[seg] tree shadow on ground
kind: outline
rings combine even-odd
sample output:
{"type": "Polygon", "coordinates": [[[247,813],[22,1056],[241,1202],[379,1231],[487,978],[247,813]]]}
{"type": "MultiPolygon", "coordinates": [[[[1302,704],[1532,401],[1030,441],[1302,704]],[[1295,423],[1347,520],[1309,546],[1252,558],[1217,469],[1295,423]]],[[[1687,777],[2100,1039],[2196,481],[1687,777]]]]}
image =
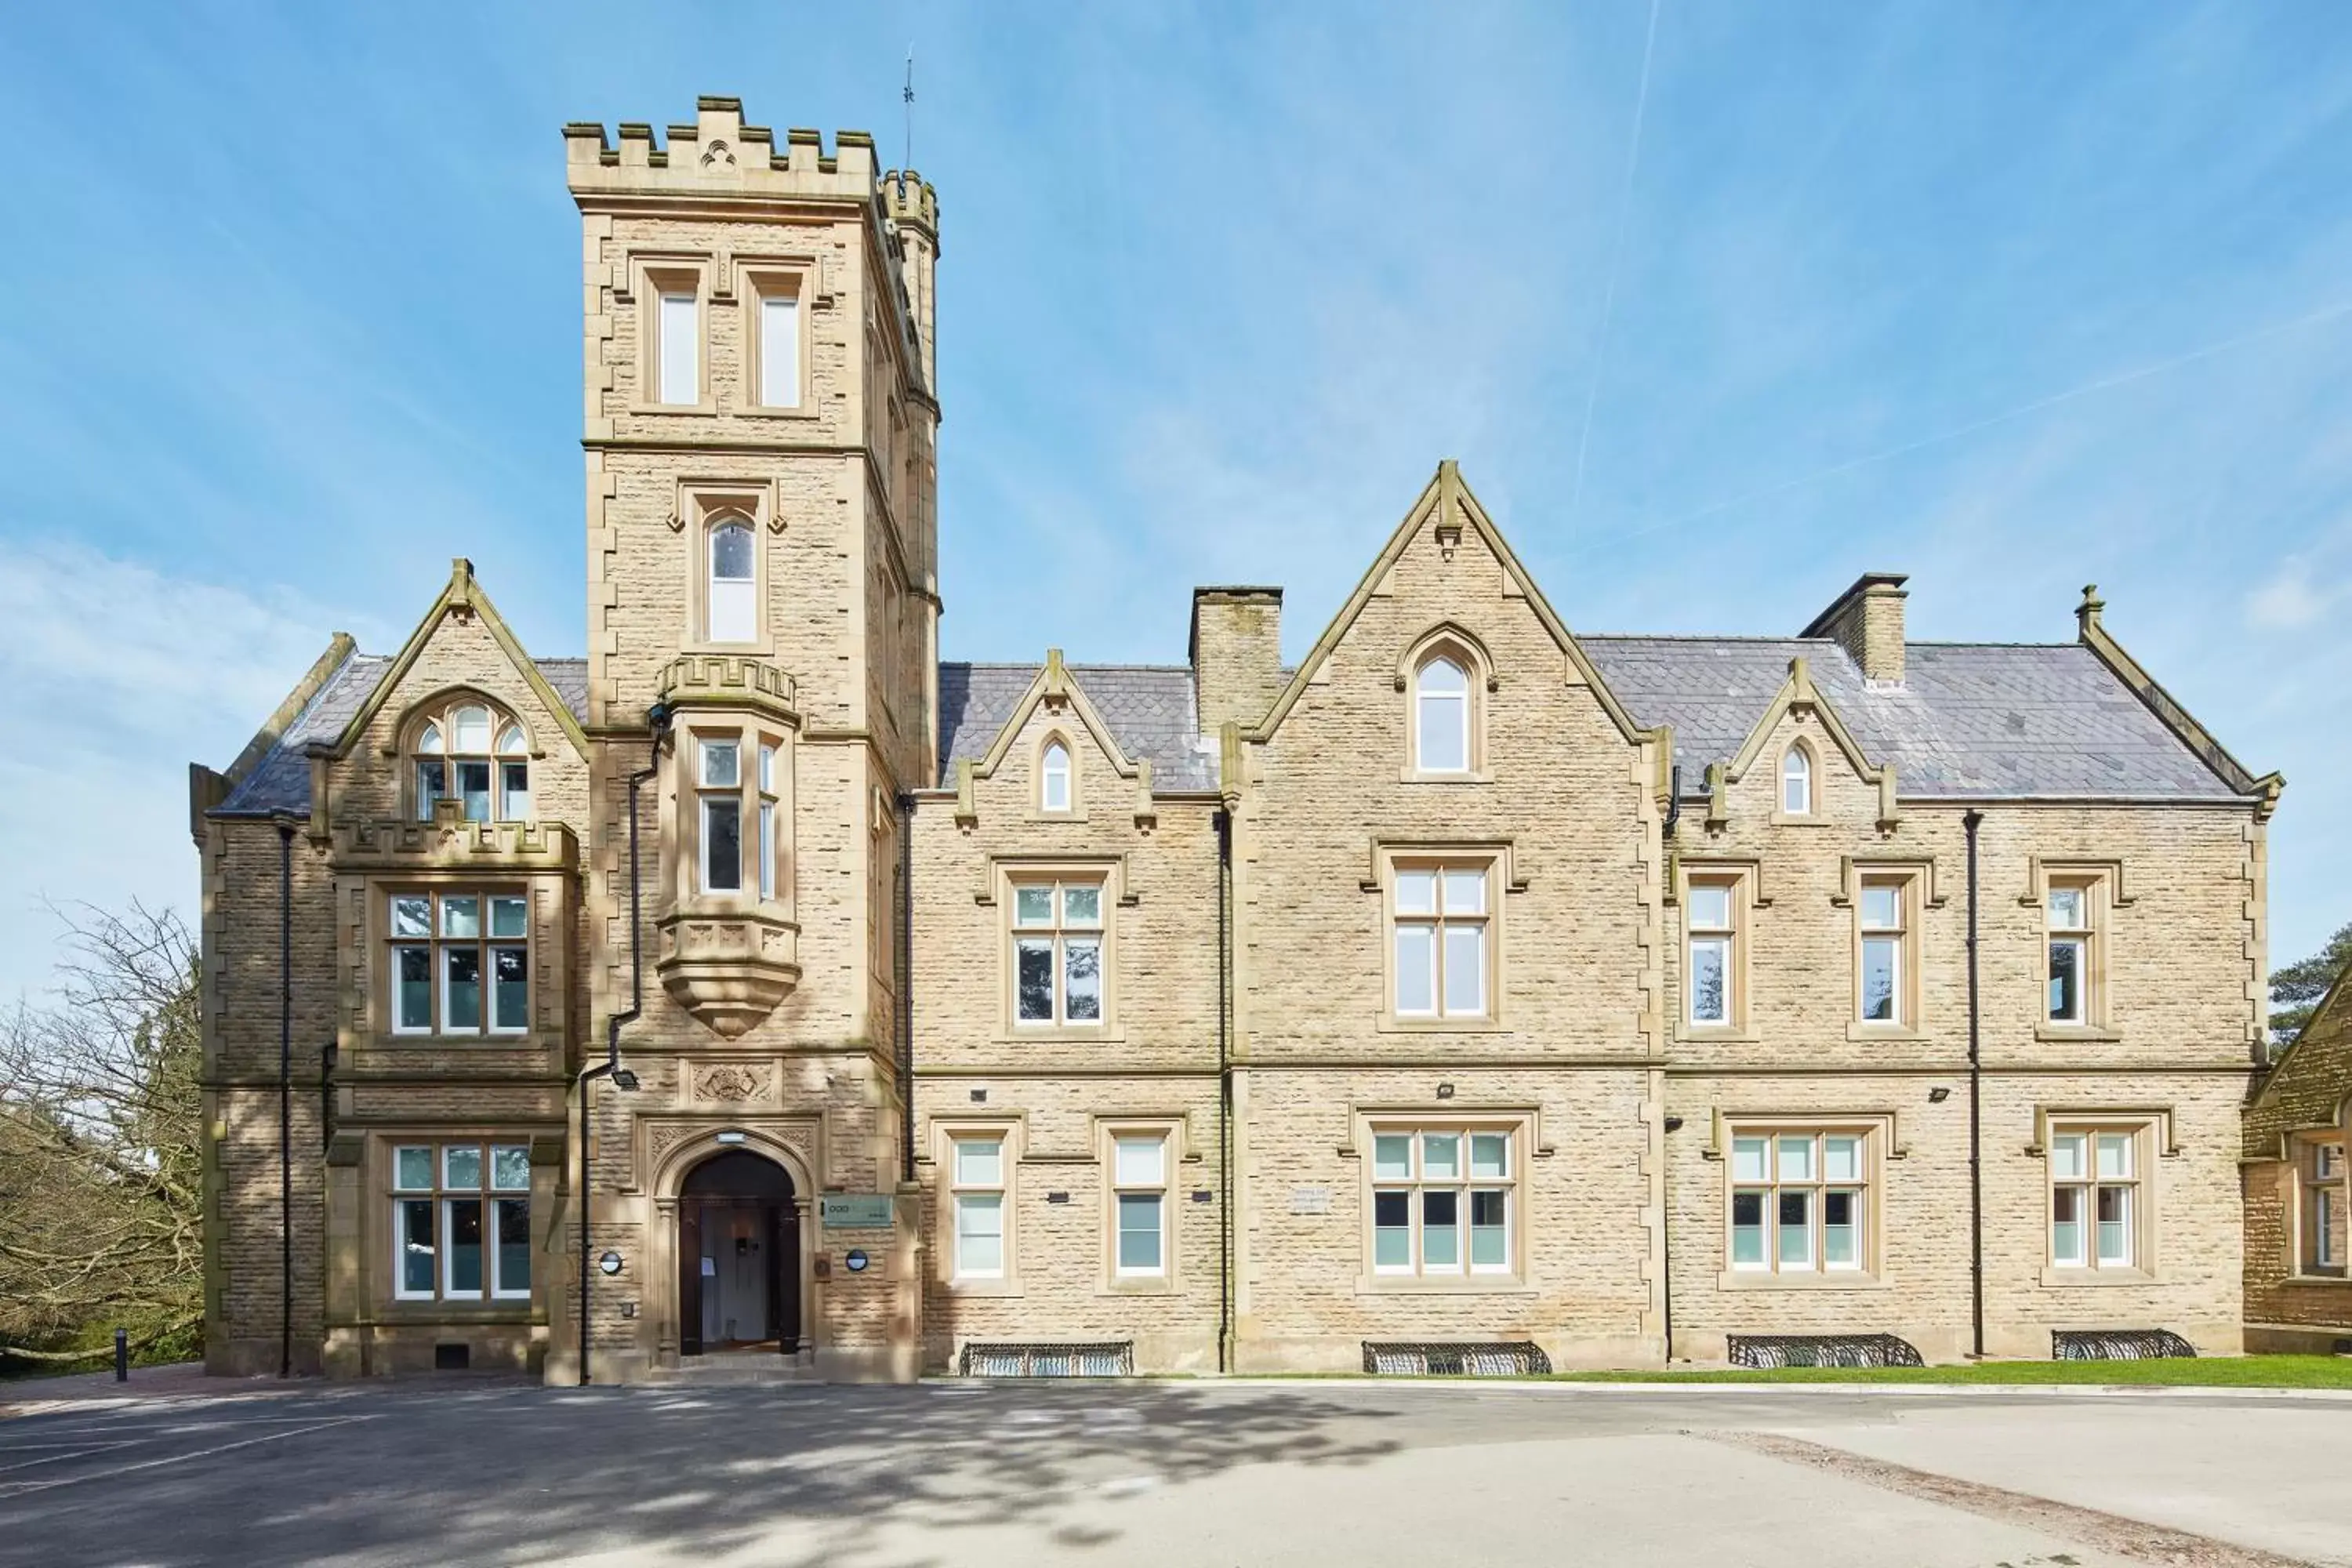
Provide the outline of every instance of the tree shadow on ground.
{"type": "MultiPolygon", "coordinates": [[[[432,1384],[77,1416],[80,1424],[195,1426],[174,1441],[236,1440],[237,1416],[361,1418],[234,1451],[10,1498],[0,1491],[0,1561],[178,1563],[554,1562],[609,1553],[844,1568],[919,1568],[963,1561],[956,1538],[985,1530],[998,1556],[1008,1539],[1122,1561],[1121,1530],[1102,1522],[1100,1500],[1261,1465],[1359,1465],[1398,1449],[1380,1428],[1391,1414],[1318,1390],[1129,1383],[593,1389],[432,1384]]],[[[9,1425],[12,1442],[36,1441],[47,1417],[9,1425]]]]}

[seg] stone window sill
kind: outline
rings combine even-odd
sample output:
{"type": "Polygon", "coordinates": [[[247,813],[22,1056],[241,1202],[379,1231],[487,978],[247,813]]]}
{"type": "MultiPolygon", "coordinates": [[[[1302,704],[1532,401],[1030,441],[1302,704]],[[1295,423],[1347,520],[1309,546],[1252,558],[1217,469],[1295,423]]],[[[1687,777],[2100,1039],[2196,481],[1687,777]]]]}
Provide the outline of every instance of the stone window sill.
{"type": "Polygon", "coordinates": [[[1506,1032],[1507,1025],[1497,1018],[1456,1016],[1442,1017],[1404,1017],[1385,1014],[1376,1024],[1376,1032],[1394,1034],[1490,1034],[1506,1032]]]}
{"type": "Polygon", "coordinates": [[[2344,1274],[2320,1274],[2298,1272],[2286,1277],[2283,1283],[2287,1285],[2326,1287],[2341,1289],[2352,1285],[2352,1279],[2344,1274]]]}
{"type": "Polygon", "coordinates": [[[1756,1291],[1838,1292],[1875,1290],[1891,1288],[1893,1281],[1890,1278],[1860,1272],[1822,1273],[1773,1273],[1766,1271],[1720,1270],[1717,1281],[1719,1289],[1735,1292],[1756,1291]]]}
{"type": "Polygon", "coordinates": [[[1404,784],[1467,785],[1486,784],[1494,783],[1492,773],[1484,770],[1449,773],[1426,773],[1407,769],[1400,772],[1400,782],[1404,784]]]}
{"type": "Polygon", "coordinates": [[[2158,1275],[2139,1269],[2120,1268],[2101,1269],[2046,1267],[2041,1271],[2040,1283],[2042,1287],[2058,1289],[2143,1287],[2164,1283],[2158,1275]]]}
{"type": "Polygon", "coordinates": [[[1140,1277],[1137,1278],[1113,1278],[1099,1285],[1094,1294],[1103,1297],[1173,1297],[1183,1293],[1176,1281],[1168,1278],[1140,1277]]]}
{"type": "Polygon", "coordinates": [[[1675,1037],[1678,1042],[1695,1044],[1752,1044],[1760,1041],[1760,1035],[1750,1026],[1720,1026],[1683,1025],[1678,1026],[1675,1037]]]}
{"type": "Polygon", "coordinates": [[[1867,1024],[1859,1022],[1848,1022],[1844,1037],[1851,1042],[1916,1043],[1925,1040],[1927,1037],[1920,1028],[1908,1025],[1867,1024]]]}
{"type": "Polygon", "coordinates": [[[2104,1026],[2082,1025],[2045,1025],[2035,1027],[2034,1037],[2037,1042],[2051,1043],[2119,1043],[2123,1037],[2120,1030],[2104,1026]]]}
{"type": "Polygon", "coordinates": [[[1366,1275],[1358,1277],[1356,1290],[1357,1295],[1533,1297],[1541,1293],[1540,1283],[1516,1276],[1501,1275],[1456,1279],[1434,1279],[1406,1276],[1366,1275]]]}

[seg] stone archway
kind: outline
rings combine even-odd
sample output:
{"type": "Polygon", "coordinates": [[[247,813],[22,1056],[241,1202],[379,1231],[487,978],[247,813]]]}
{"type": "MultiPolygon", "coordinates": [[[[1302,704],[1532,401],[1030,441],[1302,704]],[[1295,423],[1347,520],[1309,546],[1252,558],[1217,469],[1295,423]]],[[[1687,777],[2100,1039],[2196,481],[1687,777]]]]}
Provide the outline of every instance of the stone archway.
{"type": "Polygon", "coordinates": [[[809,1361],[820,1337],[814,1274],[814,1184],[796,1149],[748,1130],[731,1130],[689,1140],[663,1157],[651,1193],[656,1213],[652,1262],[657,1308],[654,1334],[656,1364],[670,1364],[716,1352],[744,1352],[809,1361]]]}

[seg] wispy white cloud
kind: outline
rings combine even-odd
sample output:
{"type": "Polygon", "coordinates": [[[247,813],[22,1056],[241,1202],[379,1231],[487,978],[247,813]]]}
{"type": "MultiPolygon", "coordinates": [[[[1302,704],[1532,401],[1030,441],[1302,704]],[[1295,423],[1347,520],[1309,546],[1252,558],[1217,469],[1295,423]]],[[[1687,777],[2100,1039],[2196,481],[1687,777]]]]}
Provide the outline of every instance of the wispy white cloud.
{"type": "Polygon", "coordinates": [[[51,969],[58,929],[46,903],[87,900],[119,909],[133,898],[193,912],[198,869],[186,826],[186,763],[225,766],[325,645],[332,615],[290,593],[188,580],[68,542],[0,538],[0,727],[18,740],[0,756],[0,796],[17,805],[0,817],[0,862],[9,868],[0,898],[0,997],[44,984],[51,969]]]}
{"type": "Polygon", "coordinates": [[[2315,624],[2340,596],[2340,587],[2314,583],[2304,562],[2290,558],[2275,574],[2245,595],[2246,622],[2257,631],[2297,631],[2315,624]]]}

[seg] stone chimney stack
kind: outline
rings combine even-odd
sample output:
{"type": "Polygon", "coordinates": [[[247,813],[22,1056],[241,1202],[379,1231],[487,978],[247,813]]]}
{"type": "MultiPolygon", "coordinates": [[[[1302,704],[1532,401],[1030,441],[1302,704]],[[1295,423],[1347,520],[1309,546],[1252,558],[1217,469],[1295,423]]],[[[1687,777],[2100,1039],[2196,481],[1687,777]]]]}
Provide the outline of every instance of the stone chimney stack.
{"type": "Polygon", "coordinates": [[[1806,637],[1826,637],[1839,642],[1872,683],[1901,684],[1905,676],[1905,574],[1866,573],[1799,634],[1806,637]]]}
{"type": "Polygon", "coordinates": [[[1228,721],[1248,728],[1261,721],[1281,690],[1279,631],[1282,591],[1279,587],[1239,586],[1204,586],[1194,589],[1188,657],[1196,680],[1196,719],[1201,734],[1215,735],[1228,721]]]}

